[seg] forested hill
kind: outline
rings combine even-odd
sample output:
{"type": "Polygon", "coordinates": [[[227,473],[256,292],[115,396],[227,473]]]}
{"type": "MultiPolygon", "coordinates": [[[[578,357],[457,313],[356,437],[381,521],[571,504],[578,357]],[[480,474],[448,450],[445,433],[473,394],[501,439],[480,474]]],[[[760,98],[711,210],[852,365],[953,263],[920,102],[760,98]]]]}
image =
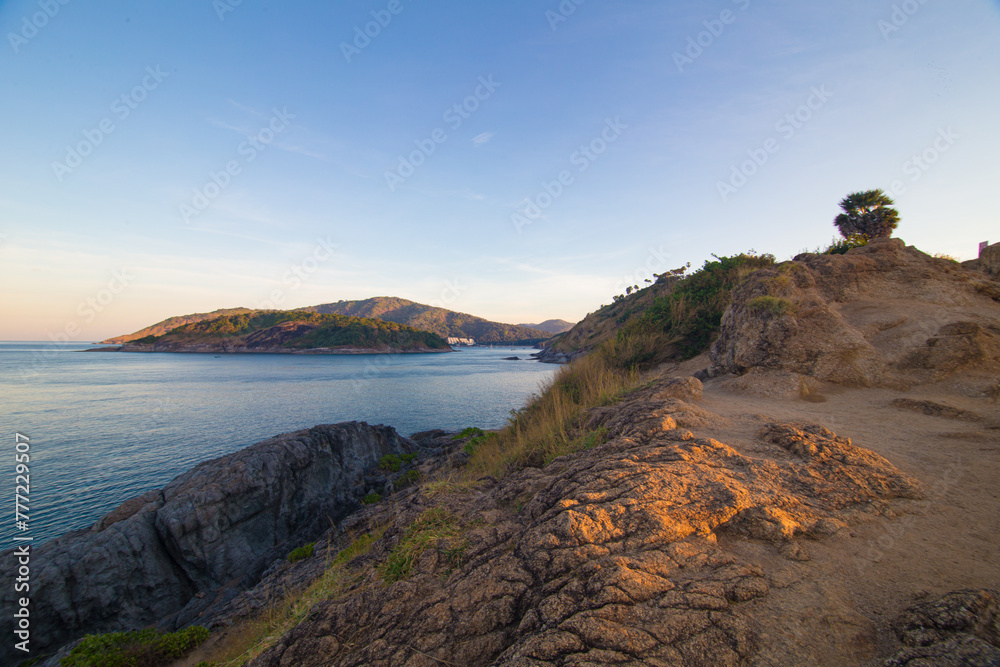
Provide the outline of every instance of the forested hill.
{"type": "Polygon", "coordinates": [[[358,301],[340,301],[303,309],[320,313],[372,318],[393,322],[432,332],[444,337],[473,338],[480,344],[534,344],[550,338],[551,334],[541,330],[515,325],[493,322],[476,316],[418,303],[395,297],[376,297],[358,301]]]}
{"type": "Polygon", "coordinates": [[[101,342],[105,344],[120,344],[150,336],[160,336],[176,328],[186,325],[225,316],[252,313],[252,309],[242,308],[233,308],[231,309],[220,309],[207,313],[196,313],[180,316],[174,316],[130,334],[113,337],[101,342]]]}
{"type": "Polygon", "coordinates": [[[330,353],[367,351],[384,352],[426,352],[451,350],[444,339],[433,333],[386,321],[298,310],[294,311],[255,311],[187,324],[160,336],[147,336],[125,344],[122,351],[145,352],[326,352],[330,353]]]}

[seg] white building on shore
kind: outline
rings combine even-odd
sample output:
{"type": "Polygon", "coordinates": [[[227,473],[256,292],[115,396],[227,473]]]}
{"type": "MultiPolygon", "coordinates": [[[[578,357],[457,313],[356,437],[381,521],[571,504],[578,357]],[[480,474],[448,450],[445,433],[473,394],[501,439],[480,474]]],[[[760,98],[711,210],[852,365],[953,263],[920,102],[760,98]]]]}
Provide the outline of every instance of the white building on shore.
{"type": "Polygon", "coordinates": [[[473,346],[476,344],[474,339],[470,338],[462,338],[450,337],[446,339],[449,346],[473,346]]]}

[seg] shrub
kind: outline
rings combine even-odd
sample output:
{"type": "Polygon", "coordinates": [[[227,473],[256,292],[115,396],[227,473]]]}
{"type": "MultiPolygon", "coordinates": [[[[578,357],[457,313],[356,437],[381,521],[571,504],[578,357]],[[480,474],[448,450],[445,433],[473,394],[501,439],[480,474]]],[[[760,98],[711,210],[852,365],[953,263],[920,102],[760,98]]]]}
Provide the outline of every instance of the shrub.
{"type": "Polygon", "coordinates": [[[758,255],[751,252],[728,257],[716,257],[715,261],[706,261],[703,267],[693,274],[677,281],[669,293],[654,299],[645,312],[619,333],[619,340],[626,340],[637,334],[654,334],[659,336],[654,345],[657,354],[648,354],[644,364],[641,355],[639,366],[648,365],[668,358],[687,359],[698,355],[707,348],[720,325],[723,314],[731,302],[732,290],[758,269],[774,266],[775,257],[769,254],[758,255]],[[669,349],[663,349],[668,343],[669,349]]]}
{"type": "Polygon", "coordinates": [[[400,454],[400,460],[404,463],[411,463],[417,458],[418,454],[416,453],[411,453],[407,454],[400,454]]]}
{"type": "Polygon", "coordinates": [[[452,437],[453,440],[459,440],[472,437],[479,437],[484,435],[484,431],[479,428],[475,427],[469,427],[457,434],[452,437]]]}
{"type": "Polygon", "coordinates": [[[183,657],[209,636],[208,629],[198,626],[193,626],[177,632],[164,634],[154,629],[126,632],[119,632],[100,635],[88,635],[73,649],[69,655],[61,659],[59,664],[63,667],[156,667],[167,664],[183,657]]]}
{"type": "Polygon", "coordinates": [[[791,313],[795,311],[795,307],[791,302],[786,299],[770,296],[760,296],[752,299],[747,304],[750,309],[759,312],[768,312],[776,316],[782,316],[791,313]]]}
{"type": "Polygon", "coordinates": [[[417,482],[420,478],[420,472],[415,469],[411,469],[399,477],[397,483],[397,487],[404,488],[417,482]]]}
{"type": "Polygon", "coordinates": [[[383,470],[391,472],[398,472],[401,467],[401,460],[399,456],[394,454],[390,454],[382,457],[378,463],[378,467],[383,470]]]}
{"type": "Polygon", "coordinates": [[[312,557],[314,551],[315,543],[310,543],[292,550],[287,556],[287,560],[289,563],[293,563],[312,557]]]}
{"type": "Polygon", "coordinates": [[[870,240],[859,234],[852,234],[840,240],[834,239],[824,254],[844,254],[849,250],[854,248],[866,246],[870,240]]]}
{"type": "Polygon", "coordinates": [[[381,494],[373,491],[363,497],[362,502],[363,504],[368,505],[374,504],[379,502],[382,498],[381,494]]]}
{"type": "Polygon", "coordinates": [[[463,447],[463,452],[471,456],[479,446],[491,439],[496,437],[496,433],[485,433],[481,435],[470,438],[463,447]]]}

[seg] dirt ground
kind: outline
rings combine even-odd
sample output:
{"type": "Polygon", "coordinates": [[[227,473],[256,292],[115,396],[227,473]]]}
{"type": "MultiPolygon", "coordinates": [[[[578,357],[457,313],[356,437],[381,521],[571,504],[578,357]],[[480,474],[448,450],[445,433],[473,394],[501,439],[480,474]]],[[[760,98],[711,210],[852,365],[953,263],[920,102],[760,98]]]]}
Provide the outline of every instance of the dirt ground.
{"type": "MultiPolygon", "coordinates": [[[[893,502],[897,517],[877,518],[820,540],[802,542],[807,560],[791,560],[770,544],[721,535],[719,544],[764,566],[772,588],[771,594],[746,606],[764,632],[754,665],[879,665],[901,647],[891,627],[899,612],[925,597],[965,588],[1000,588],[1000,408],[993,399],[969,398],[945,387],[925,387],[909,392],[874,389],[848,389],[830,385],[804,399],[769,399],[725,391],[720,380],[707,380],[700,406],[729,419],[728,425],[701,431],[734,447],[754,450],[754,435],[763,421],[816,422],[879,454],[924,486],[925,499],[893,502]],[[928,400],[981,415],[982,421],[948,419],[893,407],[893,399],[928,400]]],[[[680,368],[670,374],[684,374],[680,368]]]]}

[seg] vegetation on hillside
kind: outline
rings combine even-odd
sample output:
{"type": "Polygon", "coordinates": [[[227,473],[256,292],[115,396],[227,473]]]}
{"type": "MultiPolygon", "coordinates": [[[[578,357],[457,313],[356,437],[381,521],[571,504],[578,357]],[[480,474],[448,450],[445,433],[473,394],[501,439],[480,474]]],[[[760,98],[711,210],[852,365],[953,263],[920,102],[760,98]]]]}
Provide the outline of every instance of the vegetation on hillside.
{"type": "Polygon", "coordinates": [[[153,336],[160,336],[176,328],[189,324],[217,318],[223,316],[242,314],[254,312],[246,308],[236,308],[232,309],[221,309],[208,313],[197,313],[172,317],[140,330],[134,333],[110,338],[101,342],[109,344],[119,344],[153,336]]]}
{"type": "Polygon", "coordinates": [[[432,349],[447,349],[447,343],[435,334],[392,322],[337,315],[327,315],[306,311],[250,311],[244,313],[207,320],[181,326],[161,336],[150,336],[132,342],[139,344],[174,343],[179,344],[214,343],[245,344],[251,336],[282,325],[305,325],[302,332],[287,339],[281,338],[280,346],[287,349],[302,349],[352,347],[370,349],[392,348],[401,349],[427,348],[432,349]]]}
{"type": "Polygon", "coordinates": [[[473,338],[478,344],[513,345],[532,345],[550,338],[551,334],[544,331],[521,326],[492,322],[475,316],[417,303],[405,299],[390,297],[378,297],[359,301],[341,301],[305,309],[311,311],[367,318],[373,318],[396,323],[435,333],[442,337],[473,338]]]}
{"type": "Polygon", "coordinates": [[[99,635],[88,635],[65,657],[58,663],[63,667],[157,667],[170,664],[186,655],[209,636],[209,631],[205,627],[193,626],[177,632],[165,634],[154,629],[150,629],[128,632],[117,632],[99,635]]]}

